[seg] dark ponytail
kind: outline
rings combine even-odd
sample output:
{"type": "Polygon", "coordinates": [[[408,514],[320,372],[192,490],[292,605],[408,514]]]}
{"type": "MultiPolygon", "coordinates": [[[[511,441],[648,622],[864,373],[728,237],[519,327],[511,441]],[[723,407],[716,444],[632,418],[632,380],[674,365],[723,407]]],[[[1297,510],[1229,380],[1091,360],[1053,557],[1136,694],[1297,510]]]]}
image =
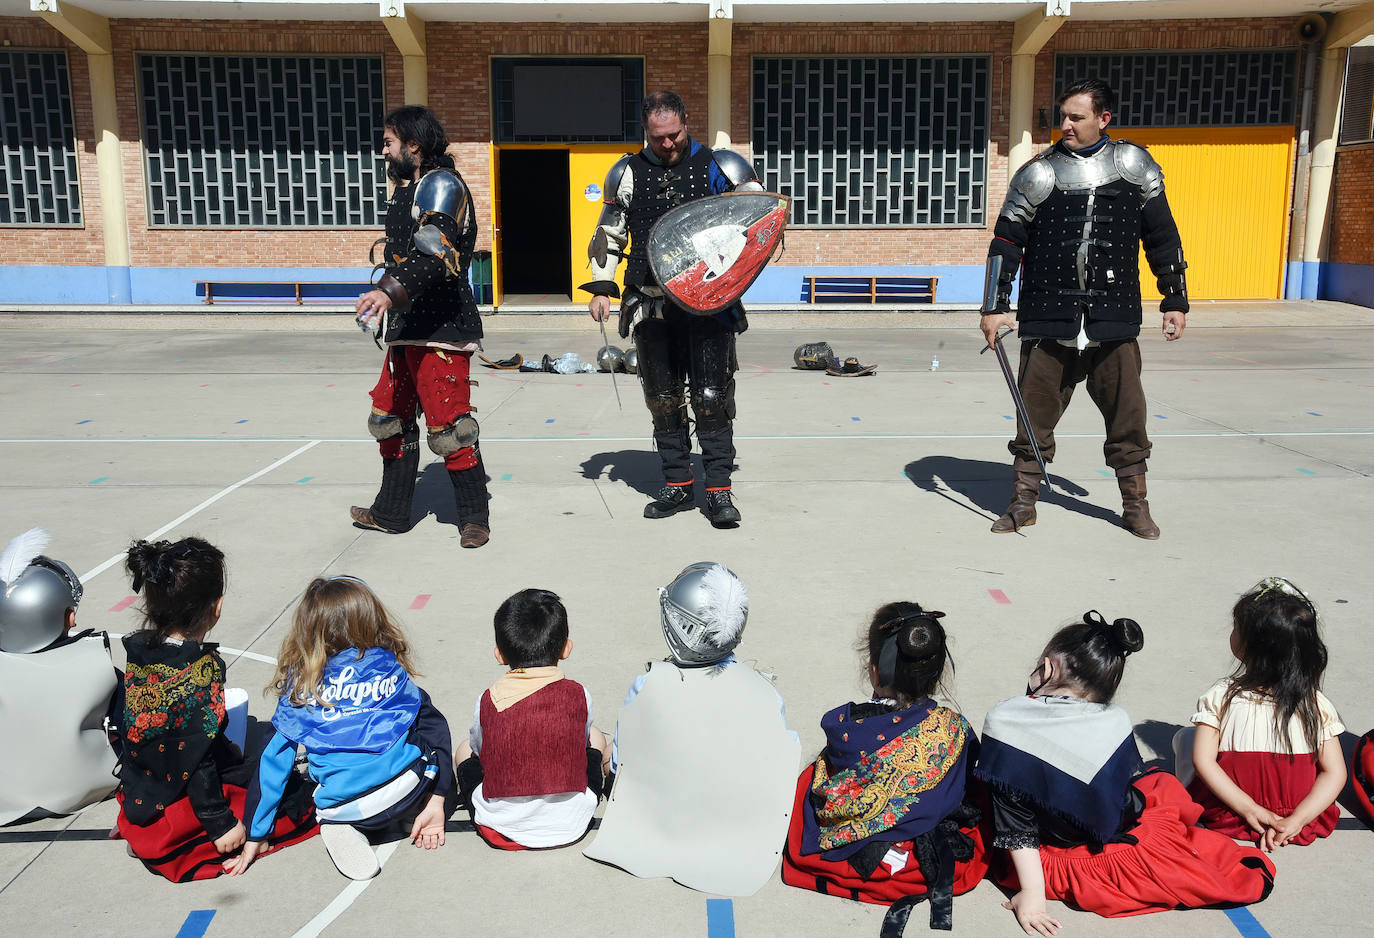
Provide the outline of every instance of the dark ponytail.
{"type": "Polygon", "coordinates": [[[216,603],[225,593],[225,566],[223,553],[201,538],[189,537],[176,542],[160,541],[153,543],[142,540],[134,542],[127,552],[126,565],[134,592],[143,592],[144,630],[151,631],[161,640],[174,631],[182,631],[193,636],[203,634],[212,622],[216,603]]]}
{"type": "Polygon", "coordinates": [[[1111,701],[1122,679],[1126,657],[1143,648],[1143,632],[1137,621],[1121,617],[1108,623],[1100,613],[1094,610],[1085,613],[1081,621],[1064,627],[1051,638],[1044,651],[1045,656],[1059,659],[1064,670],[1063,677],[1056,683],[1076,685],[1087,699],[1104,704],[1111,701]]]}
{"type": "Polygon", "coordinates": [[[907,708],[919,700],[933,696],[939,686],[947,664],[951,663],[944,629],[939,620],[944,616],[943,612],[925,610],[917,603],[900,601],[886,604],[878,609],[866,630],[863,644],[868,665],[878,672],[878,686],[891,693],[900,707],[907,708]]]}

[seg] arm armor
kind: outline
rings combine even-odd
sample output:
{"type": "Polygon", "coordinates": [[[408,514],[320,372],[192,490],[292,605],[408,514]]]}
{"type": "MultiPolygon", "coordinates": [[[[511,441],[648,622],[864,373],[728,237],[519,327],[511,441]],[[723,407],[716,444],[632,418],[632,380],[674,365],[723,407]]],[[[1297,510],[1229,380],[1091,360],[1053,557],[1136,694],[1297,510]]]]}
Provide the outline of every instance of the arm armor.
{"type": "Polygon", "coordinates": [[[418,222],[426,213],[437,213],[445,215],[457,222],[461,223],[468,206],[468,194],[465,187],[455,174],[441,170],[432,170],[424,175],[417,183],[412,210],[412,218],[418,222]]]}
{"type": "Polygon", "coordinates": [[[732,150],[726,149],[713,149],[712,154],[715,162],[724,176],[731,184],[733,188],[739,189],[763,191],[752,164],[744,157],[732,150]]]}
{"type": "Polygon", "coordinates": [[[1033,220],[1040,205],[1049,197],[1055,186],[1055,173],[1050,163],[1041,157],[1037,157],[1018,170],[1011,179],[1006,197],[999,218],[1011,220],[1021,225],[1027,225],[1033,220]]]}
{"type": "Polygon", "coordinates": [[[1129,141],[1119,139],[1114,141],[1112,155],[1117,170],[1125,181],[1139,186],[1141,190],[1141,204],[1145,205],[1164,193],[1163,173],[1157,162],[1152,158],[1144,147],[1129,141]]]}
{"type": "Polygon", "coordinates": [[[619,298],[620,293],[615,281],[615,272],[628,243],[627,206],[632,191],[633,177],[628,167],[633,155],[625,154],[608,171],[603,189],[603,210],[588,246],[588,258],[593,278],[577,288],[595,294],[619,298]]]}

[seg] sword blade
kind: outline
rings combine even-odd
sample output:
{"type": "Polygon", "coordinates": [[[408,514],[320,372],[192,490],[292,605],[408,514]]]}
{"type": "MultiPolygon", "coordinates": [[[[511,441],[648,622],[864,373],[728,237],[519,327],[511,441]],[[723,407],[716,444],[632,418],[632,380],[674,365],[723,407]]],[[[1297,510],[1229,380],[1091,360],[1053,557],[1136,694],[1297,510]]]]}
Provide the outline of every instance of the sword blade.
{"type": "MultiPolygon", "coordinates": [[[[619,411],[623,413],[623,409],[616,381],[614,367],[610,371],[611,381],[617,404],[619,411]]],[[[605,319],[598,320],[603,341],[603,347],[608,347],[609,343],[607,337],[605,323],[605,319]]]]}
{"type": "Polygon", "coordinates": [[[1041,473],[1042,482],[1052,494],[1053,490],[1049,480],[1047,468],[1038,444],[1033,427],[1029,419],[1015,376],[1012,372],[1006,351],[1001,342],[1006,334],[998,334],[995,339],[994,350],[1012,397],[1016,412],[1026,432],[1041,473]]]}

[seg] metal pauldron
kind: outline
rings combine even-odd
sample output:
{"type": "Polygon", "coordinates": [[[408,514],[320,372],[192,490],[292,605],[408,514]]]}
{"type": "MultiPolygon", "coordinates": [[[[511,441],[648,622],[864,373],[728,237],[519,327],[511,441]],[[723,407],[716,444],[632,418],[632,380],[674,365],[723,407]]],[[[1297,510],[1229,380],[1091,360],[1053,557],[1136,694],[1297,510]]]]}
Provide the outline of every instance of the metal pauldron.
{"type": "Polygon", "coordinates": [[[424,175],[416,185],[411,214],[414,220],[419,221],[424,213],[435,212],[446,215],[458,222],[462,219],[467,207],[468,195],[465,187],[455,174],[442,170],[433,170],[424,175]]]}
{"type": "Polygon", "coordinates": [[[739,186],[752,182],[757,182],[757,176],[753,167],[749,161],[734,151],[725,148],[711,151],[716,163],[727,180],[734,186],[739,186]]]}

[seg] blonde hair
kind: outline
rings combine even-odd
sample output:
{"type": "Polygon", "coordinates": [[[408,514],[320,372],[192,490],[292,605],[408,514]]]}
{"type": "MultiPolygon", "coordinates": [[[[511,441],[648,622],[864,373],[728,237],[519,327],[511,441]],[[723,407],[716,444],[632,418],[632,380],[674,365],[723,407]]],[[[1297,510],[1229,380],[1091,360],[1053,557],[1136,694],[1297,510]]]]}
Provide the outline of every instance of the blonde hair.
{"type": "Polygon", "coordinates": [[[270,687],[296,707],[315,703],[330,707],[331,701],[320,701],[324,670],[329,658],[348,649],[355,649],[358,658],[370,648],[381,648],[391,652],[411,677],[419,676],[410,659],[409,646],[398,624],[378,598],[362,580],[347,575],[328,578],[316,578],[308,586],[295,612],[291,629],[282,644],[274,677],[270,687]]]}

